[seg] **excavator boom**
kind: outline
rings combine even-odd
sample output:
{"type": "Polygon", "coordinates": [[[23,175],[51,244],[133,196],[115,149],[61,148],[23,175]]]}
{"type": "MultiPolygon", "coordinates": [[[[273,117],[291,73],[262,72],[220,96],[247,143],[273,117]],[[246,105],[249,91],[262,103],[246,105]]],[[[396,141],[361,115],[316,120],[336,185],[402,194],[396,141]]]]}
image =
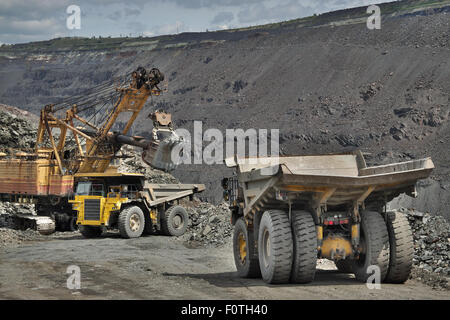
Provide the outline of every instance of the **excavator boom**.
{"type": "Polygon", "coordinates": [[[126,135],[151,95],[160,95],[161,91],[158,86],[164,80],[164,76],[156,67],[149,71],[139,66],[131,75],[132,79],[128,87],[120,87],[115,89],[119,94],[115,100],[111,109],[106,114],[103,123],[97,125],[82,117],[80,113],[87,110],[74,103],[63,118],[57,116],[55,111],[59,111],[58,105],[47,105],[41,112],[36,145],[36,152],[42,151],[39,147],[44,144],[52,146],[53,157],[56,161],[61,174],[90,173],[101,173],[107,170],[122,144],[130,144],[143,148],[144,161],[149,165],[157,169],[168,171],[175,168],[170,156],[171,149],[182,140],[173,131],[170,113],[158,112],[151,114],[154,126],[152,140],[142,140],[138,141],[126,135]],[[125,113],[130,115],[120,132],[111,132],[119,117],[125,113]],[[155,130],[167,132],[164,142],[159,140],[155,130]],[[60,130],[58,141],[53,132],[53,127],[60,130]],[[68,146],[68,139],[75,141],[76,147],[68,146]],[[80,123],[83,127],[75,127],[74,121],[80,123]],[[70,130],[72,134],[70,138],[67,134],[70,130]]]}

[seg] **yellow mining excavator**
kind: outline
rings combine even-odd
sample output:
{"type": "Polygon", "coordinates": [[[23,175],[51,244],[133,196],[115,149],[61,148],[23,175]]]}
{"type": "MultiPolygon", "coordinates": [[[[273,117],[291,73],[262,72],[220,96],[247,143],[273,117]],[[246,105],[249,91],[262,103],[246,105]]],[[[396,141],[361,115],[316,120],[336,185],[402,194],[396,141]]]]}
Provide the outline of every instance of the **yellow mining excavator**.
{"type": "Polygon", "coordinates": [[[156,189],[161,193],[164,188],[147,184],[142,175],[118,173],[116,161],[120,156],[118,152],[124,144],[137,146],[143,149],[142,155],[145,162],[154,168],[169,171],[175,168],[175,164],[171,161],[170,151],[182,140],[174,133],[170,114],[159,111],[150,114],[154,128],[150,139],[127,135],[149,97],[161,95],[162,90],[158,87],[164,80],[164,75],[156,68],[148,70],[139,66],[127,79],[117,78],[96,87],[80,96],[71,98],[55,104],[46,105],[41,112],[34,152],[0,153],[0,200],[4,201],[35,204],[37,216],[15,216],[14,219],[25,228],[33,228],[44,234],[49,234],[56,230],[73,230],[80,226],[80,231],[87,236],[99,234],[101,227],[117,226],[119,213],[129,207],[128,202],[145,214],[129,215],[129,221],[122,221],[121,228],[130,232],[122,232],[125,237],[136,236],[146,223],[148,231],[162,230],[170,234],[168,224],[177,224],[182,230],[187,220],[185,212],[179,208],[171,211],[182,212],[169,217],[157,217],[158,210],[163,214],[178,199],[203,190],[204,186],[184,185],[167,186],[178,195],[167,199],[167,193],[163,194],[164,201],[158,201],[156,189]]]}

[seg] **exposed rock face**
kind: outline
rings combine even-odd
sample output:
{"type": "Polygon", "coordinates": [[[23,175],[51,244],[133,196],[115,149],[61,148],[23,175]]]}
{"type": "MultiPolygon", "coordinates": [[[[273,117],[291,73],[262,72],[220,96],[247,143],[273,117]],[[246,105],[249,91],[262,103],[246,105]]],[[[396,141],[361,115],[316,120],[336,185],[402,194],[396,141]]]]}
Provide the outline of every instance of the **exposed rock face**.
{"type": "Polygon", "coordinates": [[[11,148],[18,148],[26,150],[33,148],[35,144],[37,125],[29,121],[19,114],[19,115],[10,112],[4,111],[0,107],[0,150],[2,149],[6,151],[11,148]]]}

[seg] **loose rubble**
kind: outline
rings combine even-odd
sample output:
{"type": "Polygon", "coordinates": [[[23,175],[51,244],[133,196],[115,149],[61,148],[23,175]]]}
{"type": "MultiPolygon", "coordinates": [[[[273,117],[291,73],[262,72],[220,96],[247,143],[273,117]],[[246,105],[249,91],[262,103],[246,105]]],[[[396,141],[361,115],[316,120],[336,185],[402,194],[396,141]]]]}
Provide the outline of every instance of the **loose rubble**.
{"type": "Polygon", "coordinates": [[[19,245],[25,241],[30,241],[45,240],[45,236],[43,236],[36,231],[28,229],[29,230],[16,230],[8,228],[4,228],[0,227],[0,249],[8,247],[13,247],[19,245]]]}
{"type": "Polygon", "coordinates": [[[413,269],[411,277],[418,279],[434,287],[449,288],[450,264],[450,225],[442,216],[433,216],[427,213],[423,213],[412,209],[401,208],[400,211],[406,214],[410,223],[413,233],[415,253],[413,259],[413,269]]]}
{"type": "Polygon", "coordinates": [[[33,147],[36,139],[36,130],[30,122],[17,116],[14,114],[5,112],[0,110],[0,144],[1,148],[5,151],[10,148],[20,148],[25,150],[33,147]]]}
{"type": "Polygon", "coordinates": [[[143,174],[148,182],[153,183],[165,183],[170,184],[175,183],[179,183],[179,181],[169,173],[159,170],[151,168],[151,167],[143,162],[141,155],[142,150],[139,151],[130,146],[124,145],[121,149],[121,154],[127,158],[120,159],[120,163],[118,169],[119,172],[130,172],[139,173],[143,174]]]}
{"type": "Polygon", "coordinates": [[[5,202],[0,202],[0,228],[10,228],[14,230],[15,226],[11,218],[11,214],[22,214],[26,215],[35,214],[34,205],[32,204],[21,204],[5,202]]]}
{"type": "Polygon", "coordinates": [[[231,213],[226,203],[222,203],[217,206],[194,199],[194,201],[185,202],[182,204],[187,210],[190,219],[187,231],[182,237],[173,238],[177,241],[184,241],[189,247],[208,246],[220,246],[229,242],[232,234],[233,228],[230,222],[231,217],[231,213]]]}

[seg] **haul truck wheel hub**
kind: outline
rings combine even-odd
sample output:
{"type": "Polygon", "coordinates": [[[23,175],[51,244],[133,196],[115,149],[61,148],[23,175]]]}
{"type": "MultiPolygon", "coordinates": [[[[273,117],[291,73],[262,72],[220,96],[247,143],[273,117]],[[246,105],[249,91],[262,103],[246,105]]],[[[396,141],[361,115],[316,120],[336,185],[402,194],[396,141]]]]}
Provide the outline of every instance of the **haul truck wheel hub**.
{"type": "Polygon", "coordinates": [[[130,218],[130,229],[134,232],[138,230],[140,226],[140,219],[138,215],[136,214],[132,214],[130,218]]]}
{"type": "Polygon", "coordinates": [[[238,238],[239,242],[239,252],[241,261],[244,265],[247,254],[246,245],[246,243],[245,238],[243,233],[240,233],[238,238]]]}
{"type": "Polygon", "coordinates": [[[175,228],[177,229],[181,227],[183,221],[181,220],[183,220],[181,216],[179,215],[177,215],[173,217],[172,224],[174,227],[175,228]]]}

